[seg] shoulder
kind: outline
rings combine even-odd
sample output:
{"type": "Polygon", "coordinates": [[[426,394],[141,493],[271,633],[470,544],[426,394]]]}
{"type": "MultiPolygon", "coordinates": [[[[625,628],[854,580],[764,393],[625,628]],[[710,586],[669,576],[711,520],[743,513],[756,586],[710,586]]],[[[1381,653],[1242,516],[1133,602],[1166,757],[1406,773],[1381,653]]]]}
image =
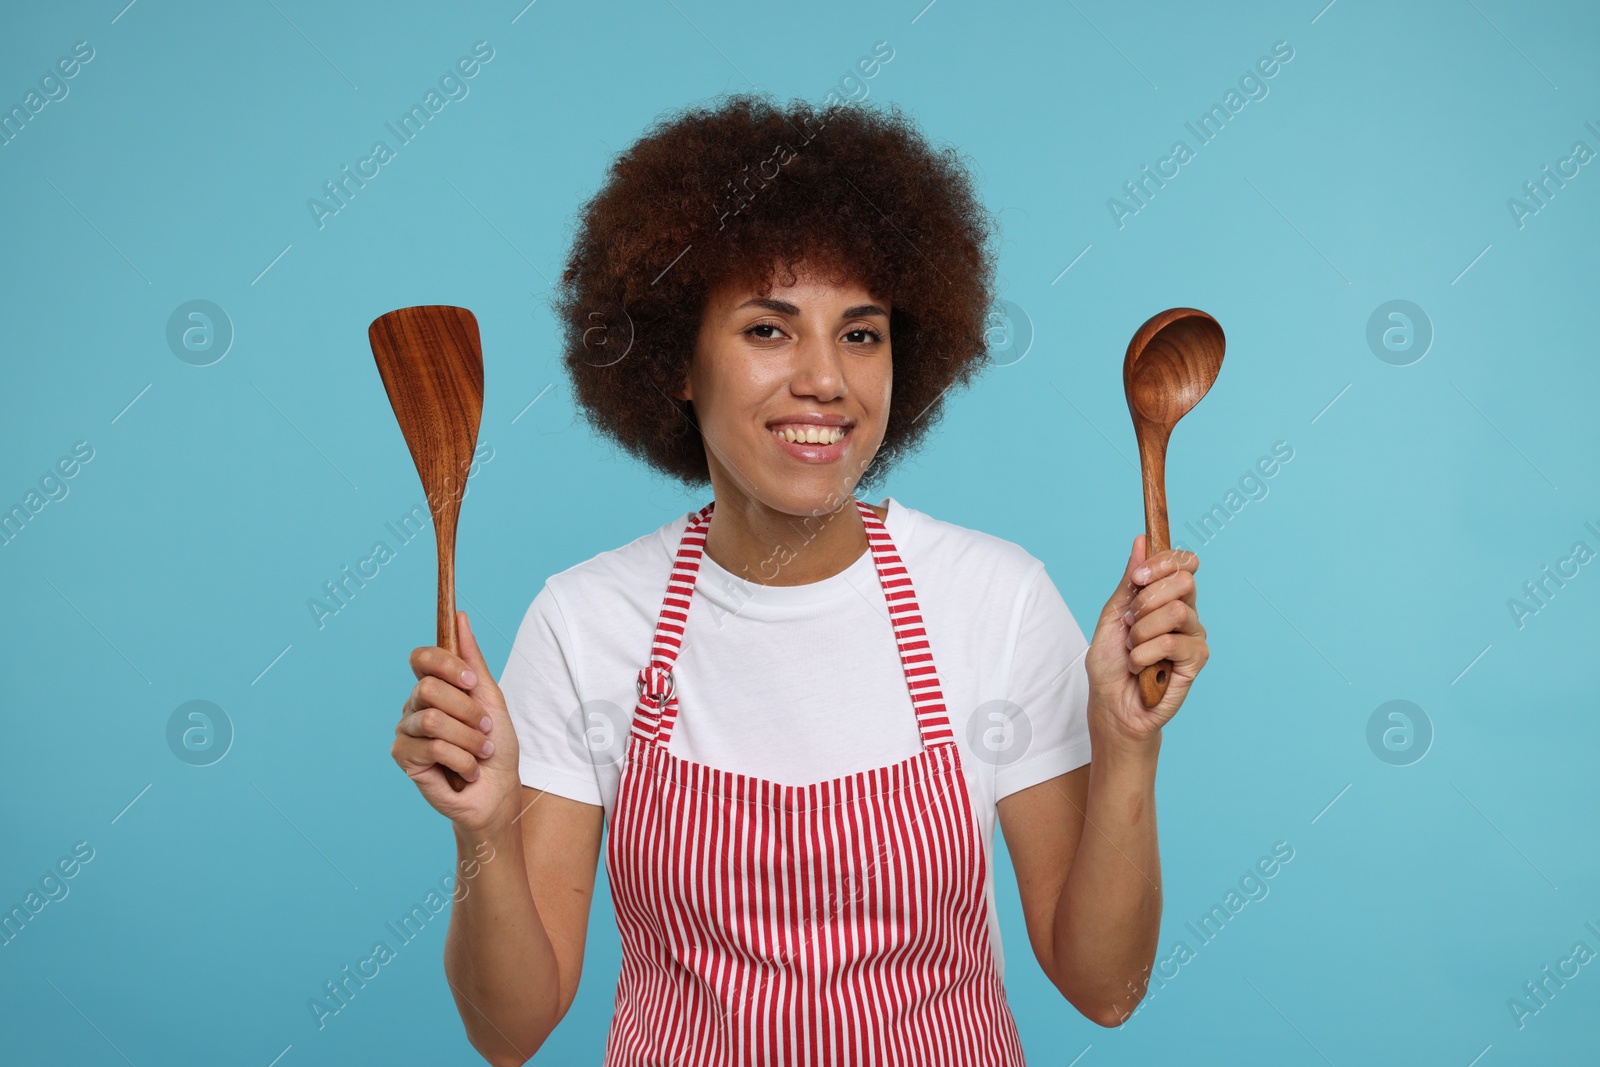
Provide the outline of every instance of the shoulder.
{"type": "Polygon", "coordinates": [[[575,600],[637,590],[658,578],[664,581],[671,568],[673,549],[692,516],[685,512],[624,544],[595,554],[549,576],[545,583],[561,600],[575,600]]]}
{"type": "Polygon", "coordinates": [[[1044,577],[1044,564],[1023,546],[1006,538],[909,508],[901,508],[902,531],[891,529],[931,623],[937,628],[961,632],[963,642],[1010,644],[1025,624],[1044,577]]]}
{"type": "Polygon", "coordinates": [[[1030,586],[1045,565],[1020,544],[991,533],[934,516],[893,500],[893,506],[900,509],[901,527],[905,532],[903,553],[926,569],[930,564],[940,572],[958,575],[963,585],[988,588],[991,593],[1007,590],[1020,593],[1030,586]]]}
{"type": "Polygon", "coordinates": [[[602,692],[619,669],[626,678],[629,664],[648,653],[652,633],[671,572],[671,556],[662,541],[663,532],[676,527],[679,536],[689,521],[686,513],[651,532],[550,574],[527,606],[517,632],[505,673],[516,680],[539,674],[552,684],[564,674],[579,693],[602,692]]]}

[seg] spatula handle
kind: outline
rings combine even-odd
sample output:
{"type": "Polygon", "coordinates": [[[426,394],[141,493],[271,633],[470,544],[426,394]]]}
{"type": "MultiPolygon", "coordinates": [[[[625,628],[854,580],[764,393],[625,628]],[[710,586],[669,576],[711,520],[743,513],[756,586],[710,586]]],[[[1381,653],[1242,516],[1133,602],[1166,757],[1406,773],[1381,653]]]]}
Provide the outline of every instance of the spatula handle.
{"type": "MultiPolygon", "coordinates": [[[[437,515],[434,521],[438,554],[438,587],[436,625],[438,646],[459,657],[460,653],[455,623],[455,600],[454,557],[456,512],[452,511],[447,515],[437,515]]],[[[457,772],[443,764],[439,765],[452,789],[459,793],[468,783],[457,772]]]]}
{"type": "MultiPolygon", "coordinates": [[[[1169,548],[1169,531],[1164,476],[1167,433],[1153,432],[1139,435],[1146,524],[1146,558],[1169,548]]],[[[1156,706],[1163,698],[1169,684],[1173,663],[1164,659],[1142,669],[1139,675],[1139,686],[1142,703],[1148,708],[1156,706]]]]}

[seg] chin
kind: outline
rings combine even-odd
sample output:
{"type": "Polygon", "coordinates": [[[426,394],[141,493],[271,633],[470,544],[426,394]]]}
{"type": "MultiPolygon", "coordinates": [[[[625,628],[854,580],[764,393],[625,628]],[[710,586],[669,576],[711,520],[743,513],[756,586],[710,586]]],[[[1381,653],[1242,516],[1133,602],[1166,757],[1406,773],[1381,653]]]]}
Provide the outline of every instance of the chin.
{"type": "Polygon", "coordinates": [[[801,516],[811,516],[831,513],[849,504],[853,486],[843,484],[840,475],[819,471],[808,477],[779,474],[769,481],[767,487],[757,495],[767,506],[786,514],[801,516]]]}

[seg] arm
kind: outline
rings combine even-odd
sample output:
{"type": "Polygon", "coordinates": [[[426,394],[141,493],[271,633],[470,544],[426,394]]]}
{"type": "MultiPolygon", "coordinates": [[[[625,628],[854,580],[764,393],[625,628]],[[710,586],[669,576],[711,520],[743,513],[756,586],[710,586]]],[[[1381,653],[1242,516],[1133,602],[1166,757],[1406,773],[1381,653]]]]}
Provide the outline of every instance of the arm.
{"type": "Polygon", "coordinates": [[[457,614],[459,657],[438,645],[414,650],[410,663],[418,680],[405,704],[391,753],[431,805],[452,821],[458,859],[443,965],[469,1040],[491,1065],[521,1065],[535,1053],[568,1010],[576,994],[603,825],[603,808],[523,786],[520,782],[518,740],[503,693],[483,660],[464,611],[457,614]],[[445,780],[446,766],[467,781],[458,793],[445,780]]]}
{"type": "Polygon", "coordinates": [[[523,810],[511,820],[478,830],[455,829],[462,873],[446,939],[444,968],[470,1041],[490,1064],[517,1067],[533,1055],[568,1011],[578,986],[601,837],[603,808],[523,786],[523,810]]]}
{"type": "Polygon", "coordinates": [[[1016,874],[1031,945],[1042,969],[1065,998],[1086,1017],[1103,1026],[1119,1025],[1143,996],[1156,949],[1162,901],[1154,801],[1155,759],[1120,761],[1103,758],[1098,743],[1092,763],[1005,797],[998,804],[999,817],[1016,874]]]}
{"type": "Polygon", "coordinates": [[[1015,868],[1031,944],[1047,977],[1080,1012],[1102,1026],[1117,1026],[1129,1016],[1146,991],[1159,937],[1162,897],[1154,787],[1162,727],[1175,714],[1209,654],[1194,604],[1196,555],[1168,550],[1145,559],[1142,537],[1137,538],[1121,583],[1103,610],[1084,663],[1090,680],[1087,714],[1093,757],[1087,766],[1011,794],[998,803],[998,813],[1015,868]],[[1174,661],[1167,692],[1157,707],[1145,709],[1138,695],[1138,671],[1164,658],[1174,661]]]}

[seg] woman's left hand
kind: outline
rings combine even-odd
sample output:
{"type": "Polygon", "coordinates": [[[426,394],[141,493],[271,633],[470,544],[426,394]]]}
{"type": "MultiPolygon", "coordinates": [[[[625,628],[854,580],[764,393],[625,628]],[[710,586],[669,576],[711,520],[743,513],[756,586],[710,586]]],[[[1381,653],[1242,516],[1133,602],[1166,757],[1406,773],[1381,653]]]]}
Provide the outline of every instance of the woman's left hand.
{"type": "Polygon", "coordinates": [[[1169,549],[1146,558],[1145,535],[1137,535],[1121,583],[1101,613],[1086,656],[1086,668],[1090,681],[1089,712],[1092,735],[1107,743],[1140,748],[1158,739],[1162,727],[1174,716],[1209,655],[1205,632],[1195,608],[1197,557],[1193,552],[1169,549]],[[1137,678],[1142,668],[1165,659],[1173,662],[1166,691],[1156,707],[1144,707],[1137,678]]]}

